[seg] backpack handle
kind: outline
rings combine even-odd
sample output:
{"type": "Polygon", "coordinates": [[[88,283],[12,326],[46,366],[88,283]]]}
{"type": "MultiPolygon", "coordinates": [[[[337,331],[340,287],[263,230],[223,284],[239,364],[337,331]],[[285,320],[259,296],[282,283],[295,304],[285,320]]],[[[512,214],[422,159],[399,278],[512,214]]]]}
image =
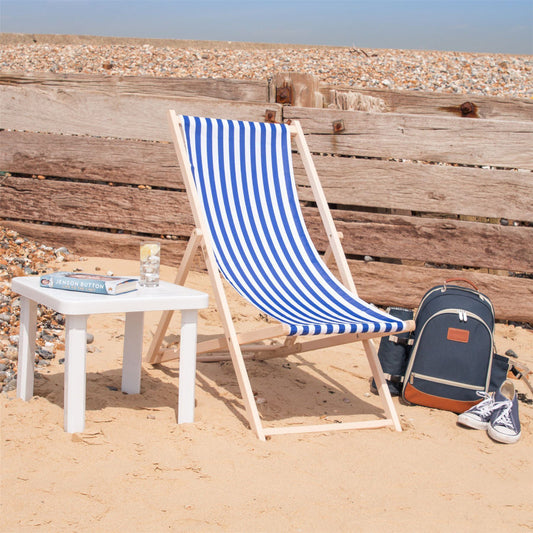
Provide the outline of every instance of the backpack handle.
{"type": "Polygon", "coordinates": [[[477,291],[479,291],[478,287],[475,284],[468,280],[464,278],[453,278],[445,280],[444,285],[446,289],[446,285],[451,282],[462,282],[466,283],[470,285],[477,291]]]}

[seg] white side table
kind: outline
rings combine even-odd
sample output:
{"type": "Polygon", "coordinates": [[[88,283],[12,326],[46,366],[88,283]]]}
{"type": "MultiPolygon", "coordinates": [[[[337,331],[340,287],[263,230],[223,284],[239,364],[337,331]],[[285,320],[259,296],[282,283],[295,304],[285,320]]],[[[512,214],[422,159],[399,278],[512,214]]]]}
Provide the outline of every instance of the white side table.
{"type": "Polygon", "coordinates": [[[208,294],[163,281],[155,288],[141,288],[135,291],[119,295],[103,295],[40,287],[39,276],[15,277],[12,281],[12,290],[21,295],[20,327],[18,361],[17,397],[27,401],[33,396],[35,343],[36,337],[37,303],[51,308],[65,316],[64,428],[68,433],[83,432],[85,424],[86,381],[86,328],[88,315],[103,313],[126,313],[123,355],[122,391],[131,394],[140,393],[144,312],[149,311],[181,310],[181,325],[178,410],[178,423],[194,422],[194,391],[196,367],[197,311],[208,306],[208,294]]]}

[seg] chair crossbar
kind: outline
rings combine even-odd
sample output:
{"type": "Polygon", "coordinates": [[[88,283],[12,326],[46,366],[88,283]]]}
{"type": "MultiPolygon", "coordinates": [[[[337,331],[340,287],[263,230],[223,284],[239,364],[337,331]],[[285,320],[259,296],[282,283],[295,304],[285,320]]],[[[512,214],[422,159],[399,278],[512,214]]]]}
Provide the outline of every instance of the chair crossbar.
{"type": "Polygon", "coordinates": [[[271,436],[285,434],[316,433],[320,432],[322,433],[336,431],[344,431],[356,429],[373,429],[393,426],[393,422],[388,419],[383,419],[379,420],[372,420],[356,422],[338,422],[316,425],[300,425],[263,428],[265,436],[271,436]]]}

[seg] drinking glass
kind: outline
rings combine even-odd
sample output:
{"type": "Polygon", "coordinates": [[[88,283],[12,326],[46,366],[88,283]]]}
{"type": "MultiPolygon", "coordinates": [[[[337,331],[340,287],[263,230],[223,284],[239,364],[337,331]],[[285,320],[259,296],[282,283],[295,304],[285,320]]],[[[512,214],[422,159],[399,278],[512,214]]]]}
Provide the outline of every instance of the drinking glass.
{"type": "Polygon", "coordinates": [[[158,242],[148,241],[143,241],[140,246],[140,274],[139,285],[142,287],[156,287],[159,285],[160,265],[160,245],[158,242]]]}

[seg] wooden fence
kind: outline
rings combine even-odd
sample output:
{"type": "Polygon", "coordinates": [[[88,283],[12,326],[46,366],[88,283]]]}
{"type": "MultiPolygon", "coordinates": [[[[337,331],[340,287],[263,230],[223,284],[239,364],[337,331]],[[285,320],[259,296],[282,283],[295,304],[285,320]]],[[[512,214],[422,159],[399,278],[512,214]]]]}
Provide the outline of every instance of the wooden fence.
{"type": "MultiPolygon", "coordinates": [[[[338,228],[344,235],[343,244],[362,297],[379,305],[416,306],[426,289],[448,278],[467,277],[492,299],[499,319],[533,322],[533,102],[525,100],[391,91],[362,90],[357,93],[379,101],[383,112],[365,112],[330,108],[347,89],[322,86],[306,75],[282,75],[266,81],[210,80],[71,75],[0,73],[0,170],[9,173],[0,178],[0,223],[32,238],[67,247],[81,254],[137,258],[139,239],[148,236],[163,239],[162,262],[178,265],[192,227],[192,219],[167,125],[166,110],[174,107],[179,113],[249,120],[301,121],[338,228]]],[[[295,170],[305,217],[319,249],[325,247],[325,236],[320,232],[318,213],[304,180],[303,166],[296,157],[295,170]]]]}

